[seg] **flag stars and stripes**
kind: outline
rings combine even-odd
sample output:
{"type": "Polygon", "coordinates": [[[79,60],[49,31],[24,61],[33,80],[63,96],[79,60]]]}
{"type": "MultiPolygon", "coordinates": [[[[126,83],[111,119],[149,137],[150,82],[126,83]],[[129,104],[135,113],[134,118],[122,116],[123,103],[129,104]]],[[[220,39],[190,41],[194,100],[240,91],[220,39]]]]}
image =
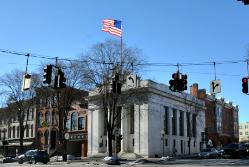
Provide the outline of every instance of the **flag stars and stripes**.
{"type": "Polygon", "coordinates": [[[107,32],[113,35],[120,37],[122,36],[122,30],[121,21],[116,20],[112,19],[105,19],[104,18],[103,23],[102,31],[107,32]]]}

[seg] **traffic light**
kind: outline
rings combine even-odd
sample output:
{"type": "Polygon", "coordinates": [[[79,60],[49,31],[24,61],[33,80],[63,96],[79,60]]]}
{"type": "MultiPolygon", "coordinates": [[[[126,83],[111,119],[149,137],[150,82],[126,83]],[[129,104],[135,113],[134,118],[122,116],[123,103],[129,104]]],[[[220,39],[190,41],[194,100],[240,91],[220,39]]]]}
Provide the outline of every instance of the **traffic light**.
{"type": "Polygon", "coordinates": [[[52,70],[52,65],[50,64],[51,65],[47,65],[44,69],[44,73],[43,78],[44,76],[43,83],[46,84],[51,84],[52,70]]]}
{"type": "Polygon", "coordinates": [[[58,82],[58,88],[65,88],[66,86],[66,82],[65,84],[66,80],[66,77],[65,79],[64,72],[60,69],[58,69],[58,76],[57,74],[58,80],[57,78],[58,82]]]}
{"type": "Polygon", "coordinates": [[[248,77],[244,77],[243,79],[242,77],[242,92],[246,94],[248,93],[248,77]]]}
{"type": "Polygon", "coordinates": [[[249,4],[249,0],[238,0],[236,1],[241,1],[246,5],[248,5],[249,4]]]}
{"type": "Polygon", "coordinates": [[[123,139],[123,135],[120,134],[118,137],[118,141],[121,141],[123,139]]]}
{"type": "Polygon", "coordinates": [[[180,92],[186,90],[187,90],[187,77],[186,73],[184,76],[182,73],[176,72],[178,73],[173,73],[172,76],[172,80],[169,81],[170,86],[169,87],[170,90],[176,92],[180,92]]]}
{"type": "Polygon", "coordinates": [[[178,73],[173,73],[172,76],[172,80],[169,81],[170,86],[169,87],[170,90],[175,92],[176,91],[180,91],[178,90],[179,84],[178,80],[179,82],[179,73],[177,72],[178,73]]]}
{"type": "Polygon", "coordinates": [[[180,87],[179,85],[180,88],[180,92],[181,91],[187,90],[187,75],[185,74],[186,75],[181,75],[180,83],[180,87]]]}

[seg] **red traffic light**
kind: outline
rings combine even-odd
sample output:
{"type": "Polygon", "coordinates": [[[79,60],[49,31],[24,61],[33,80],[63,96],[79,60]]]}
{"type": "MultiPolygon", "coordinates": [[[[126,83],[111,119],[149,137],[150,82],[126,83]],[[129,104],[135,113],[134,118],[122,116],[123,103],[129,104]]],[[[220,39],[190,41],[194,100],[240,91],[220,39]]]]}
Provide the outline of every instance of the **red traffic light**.
{"type": "Polygon", "coordinates": [[[244,77],[243,79],[242,77],[242,82],[245,83],[249,82],[248,81],[248,78],[244,77]]]}
{"type": "Polygon", "coordinates": [[[172,75],[172,79],[177,80],[178,78],[178,73],[173,73],[172,75]]]}
{"type": "Polygon", "coordinates": [[[248,77],[244,77],[243,79],[242,77],[242,92],[246,94],[248,93],[248,77]]]}

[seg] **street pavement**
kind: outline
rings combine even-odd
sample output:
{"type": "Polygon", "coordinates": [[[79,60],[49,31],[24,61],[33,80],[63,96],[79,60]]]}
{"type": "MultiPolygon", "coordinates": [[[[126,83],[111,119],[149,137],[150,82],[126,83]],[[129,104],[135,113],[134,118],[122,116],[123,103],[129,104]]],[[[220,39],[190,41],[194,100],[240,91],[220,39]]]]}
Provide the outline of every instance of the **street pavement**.
{"type": "Polygon", "coordinates": [[[50,162],[46,165],[39,163],[35,164],[35,165],[27,163],[21,164],[16,163],[18,162],[8,163],[4,163],[0,164],[0,166],[13,167],[19,166],[24,167],[38,167],[42,166],[47,167],[45,166],[52,167],[64,166],[75,167],[86,167],[91,166],[96,167],[113,166],[136,166],[140,167],[141,166],[150,167],[155,166],[159,167],[162,166],[166,167],[170,166],[179,167],[187,167],[192,166],[196,167],[201,166],[215,167],[220,166],[225,167],[227,166],[232,167],[245,166],[249,166],[249,158],[241,159],[172,159],[164,160],[157,158],[153,158],[155,159],[142,159],[134,161],[121,161],[121,165],[107,165],[104,161],[96,160],[92,161],[92,160],[77,161],[65,162],[50,162]]]}

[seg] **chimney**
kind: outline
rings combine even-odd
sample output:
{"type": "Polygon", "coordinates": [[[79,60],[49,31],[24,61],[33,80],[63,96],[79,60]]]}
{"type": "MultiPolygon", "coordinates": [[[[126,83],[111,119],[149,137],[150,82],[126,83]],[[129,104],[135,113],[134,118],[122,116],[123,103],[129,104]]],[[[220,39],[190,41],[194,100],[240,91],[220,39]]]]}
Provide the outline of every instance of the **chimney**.
{"type": "Polygon", "coordinates": [[[198,92],[198,98],[201,99],[205,99],[207,95],[206,94],[206,89],[200,89],[198,92]]]}
{"type": "Polygon", "coordinates": [[[190,86],[190,95],[193,96],[198,97],[198,85],[199,84],[195,83],[194,84],[190,86]]]}

